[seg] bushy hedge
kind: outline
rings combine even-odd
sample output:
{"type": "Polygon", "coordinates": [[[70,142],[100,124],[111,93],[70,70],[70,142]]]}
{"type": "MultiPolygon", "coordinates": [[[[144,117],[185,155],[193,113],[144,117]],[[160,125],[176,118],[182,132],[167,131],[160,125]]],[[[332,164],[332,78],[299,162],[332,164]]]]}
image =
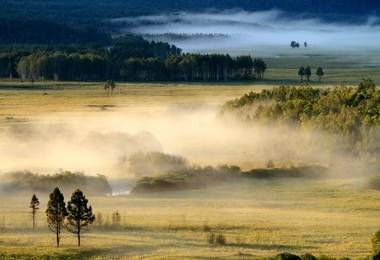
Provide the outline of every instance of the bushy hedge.
{"type": "Polygon", "coordinates": [[[0,176],[2,191],[7,193],[18,192],[43,192],[48,193],[55,187],[59,186],[62,191],[71,191],[79,188],[87,194],[92,195],[108,195],[112,193],[112,188],[108,182],[107,177],[103,175],[89,176],[81,172],[61,171],[55,174],[44,175],[27,171],[14,172],[6,173],[0,176]]]}
{"type": "Polygon", "coordinates": [[[253,169],[247,172],[243,172],[239,167],[234,165],[230,166],[226,165],[222,165],[215,168],[211,166],[203,167],[192,166],[180,171],[149,177],[148,176],[140,178],[132,189],[130,193],[143,193],[194,189],[199,189],[225,181],[234,178],[279,178],[292,177],[296,178],[313,177],[323,176],[328,171],[326,167],[316,165],[310,166],[304,166],[285,168],[253,169]]]}

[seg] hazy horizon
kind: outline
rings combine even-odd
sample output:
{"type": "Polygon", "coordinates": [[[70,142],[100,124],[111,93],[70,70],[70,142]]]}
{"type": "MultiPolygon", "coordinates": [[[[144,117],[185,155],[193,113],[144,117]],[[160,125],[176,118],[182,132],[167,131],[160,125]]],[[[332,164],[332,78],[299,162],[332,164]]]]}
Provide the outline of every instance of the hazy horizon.
{"type": "MultiPolygon", "coordinates": [[[[224,39],[219,38],[215,39],[168,39],[169,43],[181,48],[184,52],[197,53],[228,53],[235,55],[264,51],[280,51],[289,50],[291,41],[300,42],[300,49],[304,48],[303,43],[307,42],[308,50],[348,50],[377,49],[380,38],[380,27],[377,25],[380,19],[376,16],[368,16],[365,23],[358,24],[340,23],[326,23],[319,19],[306,19],[301,13],[298,18],[291,17],[282,11],[276,9],[260,12],[249,12],[235,9],[217,12],[201,13],[180,12],[168,14],[161,14],[146,16],[111,19],[111,23],[115,23],[122,28],[122,33],[149,34],[153,35],[170,34],[202,34],[206,35],[213,34],[221,34],[230,36],[224,39]]],[[[166,38],[158,38],[164,40],[166,38]]]]}

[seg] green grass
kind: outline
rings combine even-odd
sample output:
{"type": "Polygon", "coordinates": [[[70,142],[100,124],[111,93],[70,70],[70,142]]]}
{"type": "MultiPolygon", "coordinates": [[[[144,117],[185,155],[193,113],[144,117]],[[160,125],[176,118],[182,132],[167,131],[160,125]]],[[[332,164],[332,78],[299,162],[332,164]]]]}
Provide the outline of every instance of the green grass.
{"type": "Polygon", "coordinates": [[[90,197],[89,201],[95,213],[102,212],[104,223],[100,226],[95,223],[90,233],[84,234],[81,248],[77,248],[75,237],[67,232],[63,232],[60,249],[55,247],[54,234],[47,230],[43,211],[47,202],[47,196],[40,196],[41,209],[38,215],[38,229],[34,231],[30,229],[31,221],[27,209],[29,197],[13,198],[2,197],[1,201],[2,211],[0,215],[1,224],[0,243],[0,256],[22,258],[56,256],[60,259],[74,259],[79,257],[83,259],[130,259],[134,257],[148,259],[191,259],[199,258],[204,259],[242,259],[241,252],[248,257],[245,259],[273,256],[281,252],[288,251],[296,254],[311,253],[317,256],[324,255],[338,258],[344,256],[355,258],[364,257],[371,253],[370,239],[379,227],[378,222],[380,193],[362,189],[362,179],[339,179],[305,180],[297,179],[233,181],[216,187],[203,190],[111,197],[90,197]],[[225,234],[228,246],[222,247],[207,245],[206,234],[203,230],[204,225],[210,226],[213,232],[225,234]],[[121,217],[119,226],[112,226],[111,216],[117,210],[121,217]]]}

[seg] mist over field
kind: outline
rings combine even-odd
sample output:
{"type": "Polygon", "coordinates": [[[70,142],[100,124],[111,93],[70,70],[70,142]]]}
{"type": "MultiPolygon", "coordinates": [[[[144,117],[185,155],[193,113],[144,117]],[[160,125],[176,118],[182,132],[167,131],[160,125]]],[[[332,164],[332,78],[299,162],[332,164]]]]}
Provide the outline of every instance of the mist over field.
{"type": "Polygon", "coordinates": [[[182,12],[167,14],[114,19],[110,21],[119,26],[123,32],[130,32],[144,35],[148,34],[150,39],[165,41],[182,48],[184,52],[199,53],[229,53],[233,55],[239,55],[247,53],[272,52],[288,49],[291,41],[299,42],[302,48],[306,40],[309,50],[335,50],[370,49],[377,48],[380,39],[379,16],[369,16],[363,24],[327,23],[317,19],[305,19],[302,14],[295,18],[282,11],[274,9],[269,11],[257,12],[248,12],[236,9],[218,12],[191,13],[182,12]],[[215,35],[215,37],[197,37],[181,39],[166,38],[159,35],[162,34],[215,35]],[[229,37],[216,37],[222,35],[229,37]]]}
{"type": "Polygon", "coordinates": [[[109,111],[89,113],[79,116],[68,113],[52,115],[29,123],[17,124],[0,133],[0,155],[2,159],[1,172],[25,170],[42,173],[53,173],[60,169],[72,171],[83,171],[87,174],[104,174],[110,177],[118,177],[128,175],[127,167],[121,167],[119,158],[140,151],[146,152],[156,151],[185,157],[192,164],[219,166],[223,164],[236,165],[246,170],[258,167],[264,167],[269,159],[279,162],[286,163],[296,162],[323,163],[327,164],[337,160],[340,154],[332,154],[334,137],[311,132],[303,133],[290,128],[275,129],[256,125],[245,125],[229,119],[223,119],[218,116],[219,105],[205,103],[192,105],[179,104],[157,107],[136,108],[127,110],[115,109],[109,111]]]}

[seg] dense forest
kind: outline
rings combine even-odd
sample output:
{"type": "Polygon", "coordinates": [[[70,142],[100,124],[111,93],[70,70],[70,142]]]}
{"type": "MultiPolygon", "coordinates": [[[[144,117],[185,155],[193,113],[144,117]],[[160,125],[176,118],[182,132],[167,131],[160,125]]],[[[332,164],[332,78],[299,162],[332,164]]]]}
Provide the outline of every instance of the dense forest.
{"type": "Polygon", "coordinates": [[[196,1],[180,0],[176,1],[160,0],[149,1],[148,5],[138,0],[131,0],[127,1],[123,0],[104,1],[96,0],[81,0],[77,1],[67,0],[32,1],[26,0],[2,0],[0,3],[0,17],[19,20],[42,19],[78,26],[89,25],[104,25],[104,21],[111,18],[116,18],[129,16],[150,15],[160,13],[177,12],[181,11],[198,12],[234,9],[239,8],[246,11],[261,11],[273,9],[282,10],[297,18],[301,13],[304,18],[321,18],[328,21],[363,22],[368,15],[376,15],[379,11],[379,6],[377,1],[353,1],[337,0],[333,1],[325,0],[320,0],[317,4],[309,0],[293,0],[289,1],[273,0],[261,0],[257,1],[243,0],[228,0],[216,1],[212,0],[196,1]]]}
{"type": "Polygon", "coordinates": [[[46,20],[13,20],[5,19],[0,17],[0,44],[42,44],[46,45],[67,44],[98,44],[103,46],[107,46],[111,44],[112,40],[110,35],[99,31],[95,27],[89,26],[77,28],[71,27],[64,24],[53,22],[46,20]]]}
{"type": "Polygon", "coordinates": [[[249,56],[239,56],[233,58],[227,54],[182,54],[182,49],[164,42],[145,41],[141,36],[127,35],[113,39],[113,47],[105,48],[98,44],[42,45],[26,45],[12,46],[4,45],[0,50],[0,77],[19,77],[25,80],[76,80],[103,80],[112,79],[130,81],[194,81],[245,80],[257,77],[262,79],[267,68],[265,62],[260,59],[253,59],[249,56]]]}
{"type": "Polygon", "coordinates": [[[247,124],[259,124],[270,127],[283,128],[289,127],[295,131],[300,131],[326,133],[332,137],[327,147],[333,152],[370,159],[378,158],[380,150],[380,90],[376,89],[374,81],[370,79],[364,79],[356,88],[339,85],[326,89],[313,88],[307,85],[299,87],[291,87],[281,86],[269,90],[265,89],[260,93],[251,92],[237,99],[227,102],[221,107],[220,115],[226,118],[231,117],[247,124]]]}

